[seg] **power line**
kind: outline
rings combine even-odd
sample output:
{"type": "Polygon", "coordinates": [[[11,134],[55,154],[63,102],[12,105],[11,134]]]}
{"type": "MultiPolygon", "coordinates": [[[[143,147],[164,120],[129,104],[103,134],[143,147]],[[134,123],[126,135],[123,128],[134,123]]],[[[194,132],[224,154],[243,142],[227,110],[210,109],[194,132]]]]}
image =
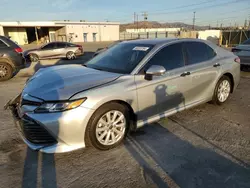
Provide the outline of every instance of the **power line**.
{"type": "MultiPolygon", "coordinates": [[[[185,13],[185,12],[193,10],[193,11],[197,12],[197,10],[199,10],[213,8],[225,5],[231,4],[238,3],[246,1],[250,1],[248,0],[233,0],[217,4],[206,6],[195,8],[194,8],[188,10],[182,11],[184,10],[173,11],[161,13],[153,13],[149,15],[161,15],[170,14],[181,13],[185,13]]],[[[172,8],[171,8],[168,10],[179,9],[193,6],[197,5],[196,6],[198,5],[210,3],[216,0],[211,0],[209,1],[203,2],[190,4],[188,5],[180,6],[172,8]]],[[[239,10],[237,10],[228,12],[229,13],[235,12],[239,12],[239,10]]],[[[122,19],[124,20],[119,20],[122,21],[128,21],[129,19],[122,19]]],[[[117,20],[122,17],[119,17],[112,20],[117,20]]],[[[246,10],[250,8],[248,7],[249,8],[245,8],[242,10],[246,10]]],[[[223,13],[219,15],[222,15],[226,13],[223,13]]],[[[149,11],[152,12],[157,12],[155,11],[149,11]]],[[[166,8],[165,10],[167,10],[166,8]]],[[[126,17],[128,17],[127,15],[126,17]]],[[[181,19],[180,21],[182,21],[181,19]]],[[[130,15],[131,17],[131,14],[130,15]]],[[[124,18],[125,16],[123,17],[124,18]]]]}
{"type": "Polygon", "coordinates": [[[171,8],[158,10],[150,11],[150,13],[154,12],[158,12],[167,10],[171,10],[185,8],[195,6],[209,3],[217,1],[218,0],[210,0],[208,1],[197,3],[190,4],[181,6],[173,7],[171,8]]]}
{"type": "Polygon", "coordinates": [[[166,12],[160,13],[151,13],[151,15],[162,15],[169,14],[184,13],[190,11],[195,11],[205,9],[213,8],[225,5],[231,4],[238,3],[246,1],[250,1],[248,0],[234,0],[232,1],[233,0],[229,1],[213,5],[206,6],[202,7],[194,8],[187,10],[184,12],[183,10],[173,11],[166,12]]]}

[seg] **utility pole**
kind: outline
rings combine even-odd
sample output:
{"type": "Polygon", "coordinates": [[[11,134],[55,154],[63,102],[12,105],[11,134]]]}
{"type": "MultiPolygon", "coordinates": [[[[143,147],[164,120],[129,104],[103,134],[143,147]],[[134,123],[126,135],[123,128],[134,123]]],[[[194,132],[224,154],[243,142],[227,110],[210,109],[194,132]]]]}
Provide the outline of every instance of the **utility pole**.
{"type": "Polygon", "coordinates": [[[136,23],[136,12],[134,12],[134,26],[136,23]]]}
{"type": "Polygon", "coordinates": [[[196,17],[196,12],[193,12],[193,30],[195,30],[195,24],[196,18],[195,15],[196,17]]]}
{"type": "Polygon", "coordinates": [[[247,19],[245,19],[244,25],[244,29],[248,28],[247,27],[247,19]]]}
{"type": "Polygon", "coordinates": [[[250,29],[250,15],[249,13],[249,18],[248,29],[250,29]]]}
{"type": "Polygon", "coordinates": [[[135,32],[136,24],[136,12],[134,12],[134,30],[135,32]]]}
{"type": "Polygon", "coordinates": [[[146,33],[147,23],[148,17],[148,13],[147,12],[143,12],[142,16],[144,17],[144,23],[145,31],[146,33]]]}
{"type": "Polygon", "coordinates": [[[137,30],[138,32],[139,22],[139,15],[137,13],[137,30]]]}

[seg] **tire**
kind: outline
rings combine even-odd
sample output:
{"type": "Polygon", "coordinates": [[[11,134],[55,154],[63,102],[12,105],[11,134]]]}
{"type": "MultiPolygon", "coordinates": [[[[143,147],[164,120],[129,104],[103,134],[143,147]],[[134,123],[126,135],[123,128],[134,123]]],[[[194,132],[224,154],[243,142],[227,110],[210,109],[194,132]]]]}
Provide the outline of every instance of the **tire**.
{"type": "Polygon", "coordinates": [[[0,62],[0,81],[5,81],[10,79],[11,78],[12,78],[14,70],[13,69],[11,65],[5,62],[0,62]]]}
{"type": "Polygon", "coordinates": [[[38,62],[39,60],[39,56],[36,54],[33,53],[29,54],[30,61],[33,62],[38,62]]]}
{"type": "Polygon", "coordinates": [[[129,129],[129,121],[130,123],[129,113],[128,109],[124,106],[118,103],[110,103],[103,106],[96,111],[90,119],[87,126],[85,136],[86,140],[86,145],[95,147],[96,149],[103,150],[108,150],[113,148],[121,144],[126,136],[129,129]],[[109,124],[107,120],[107,114],[110,113],[110,115],[111,121],[114,116],[116,113],[116,117],[112,125],[112,123],[109,124]],[[120,117],[122,120],[118,121],[120,117]],[[115,124],[116,120],[117,121],[119,122],[115,124]],[[106,125],[102,122],[106,122],[106,125]],[[99,128],[100,131],[96,130],[99,128]],[[108,135],[110,137],[107,139],[108,135]],[[119,127],[115,126],[119,125],[119,127]],[[108,140],[108,142],[105,141],[108,140]]]}
{"type": "Polygon", "coordinates": [[[214,104],[221,105],[227,101],[230,95],[232,89],[232,85],[231,81],[228,77],[224,75],[225,76],[222,76],[216,85],[212,101],[214,104]]]}
{"type": "Polygon", "coordinates": [[[69,60],[71,60],[76,58],[75,53],[73,51],[69,51],[68,53],[67,51],[66,58],[69,60]]]}

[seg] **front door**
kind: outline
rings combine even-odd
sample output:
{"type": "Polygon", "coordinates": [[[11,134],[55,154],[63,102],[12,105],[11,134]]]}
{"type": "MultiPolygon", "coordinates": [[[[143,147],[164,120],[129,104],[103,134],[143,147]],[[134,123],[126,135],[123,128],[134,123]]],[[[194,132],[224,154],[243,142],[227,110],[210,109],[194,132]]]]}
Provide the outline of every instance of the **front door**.
{"type": "Polygon", "coordinates": [[[186,72],[184,58],[182,43],[177,43],[170,45],[163,48],[152,57],[142,70],[146,71],[150,66],[155,65],[160,65],[164,67],[167,71],[164,75],[160,76],[153,76],[152,81],[145,80],[145,75],[136,75],[135,80],[137,87],[138,102],[138,106],[139,112],[137,113],[139,121],[146,121],[150,118],[156,117],[162,117],[166,113],[175,112],[185,108],[186,101],[185,99],[190,87],[190,78],[186,75],[182,74],[186,72]]]}

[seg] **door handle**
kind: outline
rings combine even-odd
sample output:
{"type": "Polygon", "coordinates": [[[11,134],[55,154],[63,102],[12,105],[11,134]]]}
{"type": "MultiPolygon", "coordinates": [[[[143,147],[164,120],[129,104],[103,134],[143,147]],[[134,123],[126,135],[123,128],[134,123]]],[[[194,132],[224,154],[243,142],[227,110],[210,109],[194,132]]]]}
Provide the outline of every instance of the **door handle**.
{"type": "Polygon", "coordinates": [[[192,73],[188,72],[185,72],[180,75],[180,76],[184,77],[190,75],[192,73]]]}
{"type": "Polygon", "coordinates": [[[214,67],[219,67],[220,65],[221,64],[217,63],[212,66],[214,67]]]}

